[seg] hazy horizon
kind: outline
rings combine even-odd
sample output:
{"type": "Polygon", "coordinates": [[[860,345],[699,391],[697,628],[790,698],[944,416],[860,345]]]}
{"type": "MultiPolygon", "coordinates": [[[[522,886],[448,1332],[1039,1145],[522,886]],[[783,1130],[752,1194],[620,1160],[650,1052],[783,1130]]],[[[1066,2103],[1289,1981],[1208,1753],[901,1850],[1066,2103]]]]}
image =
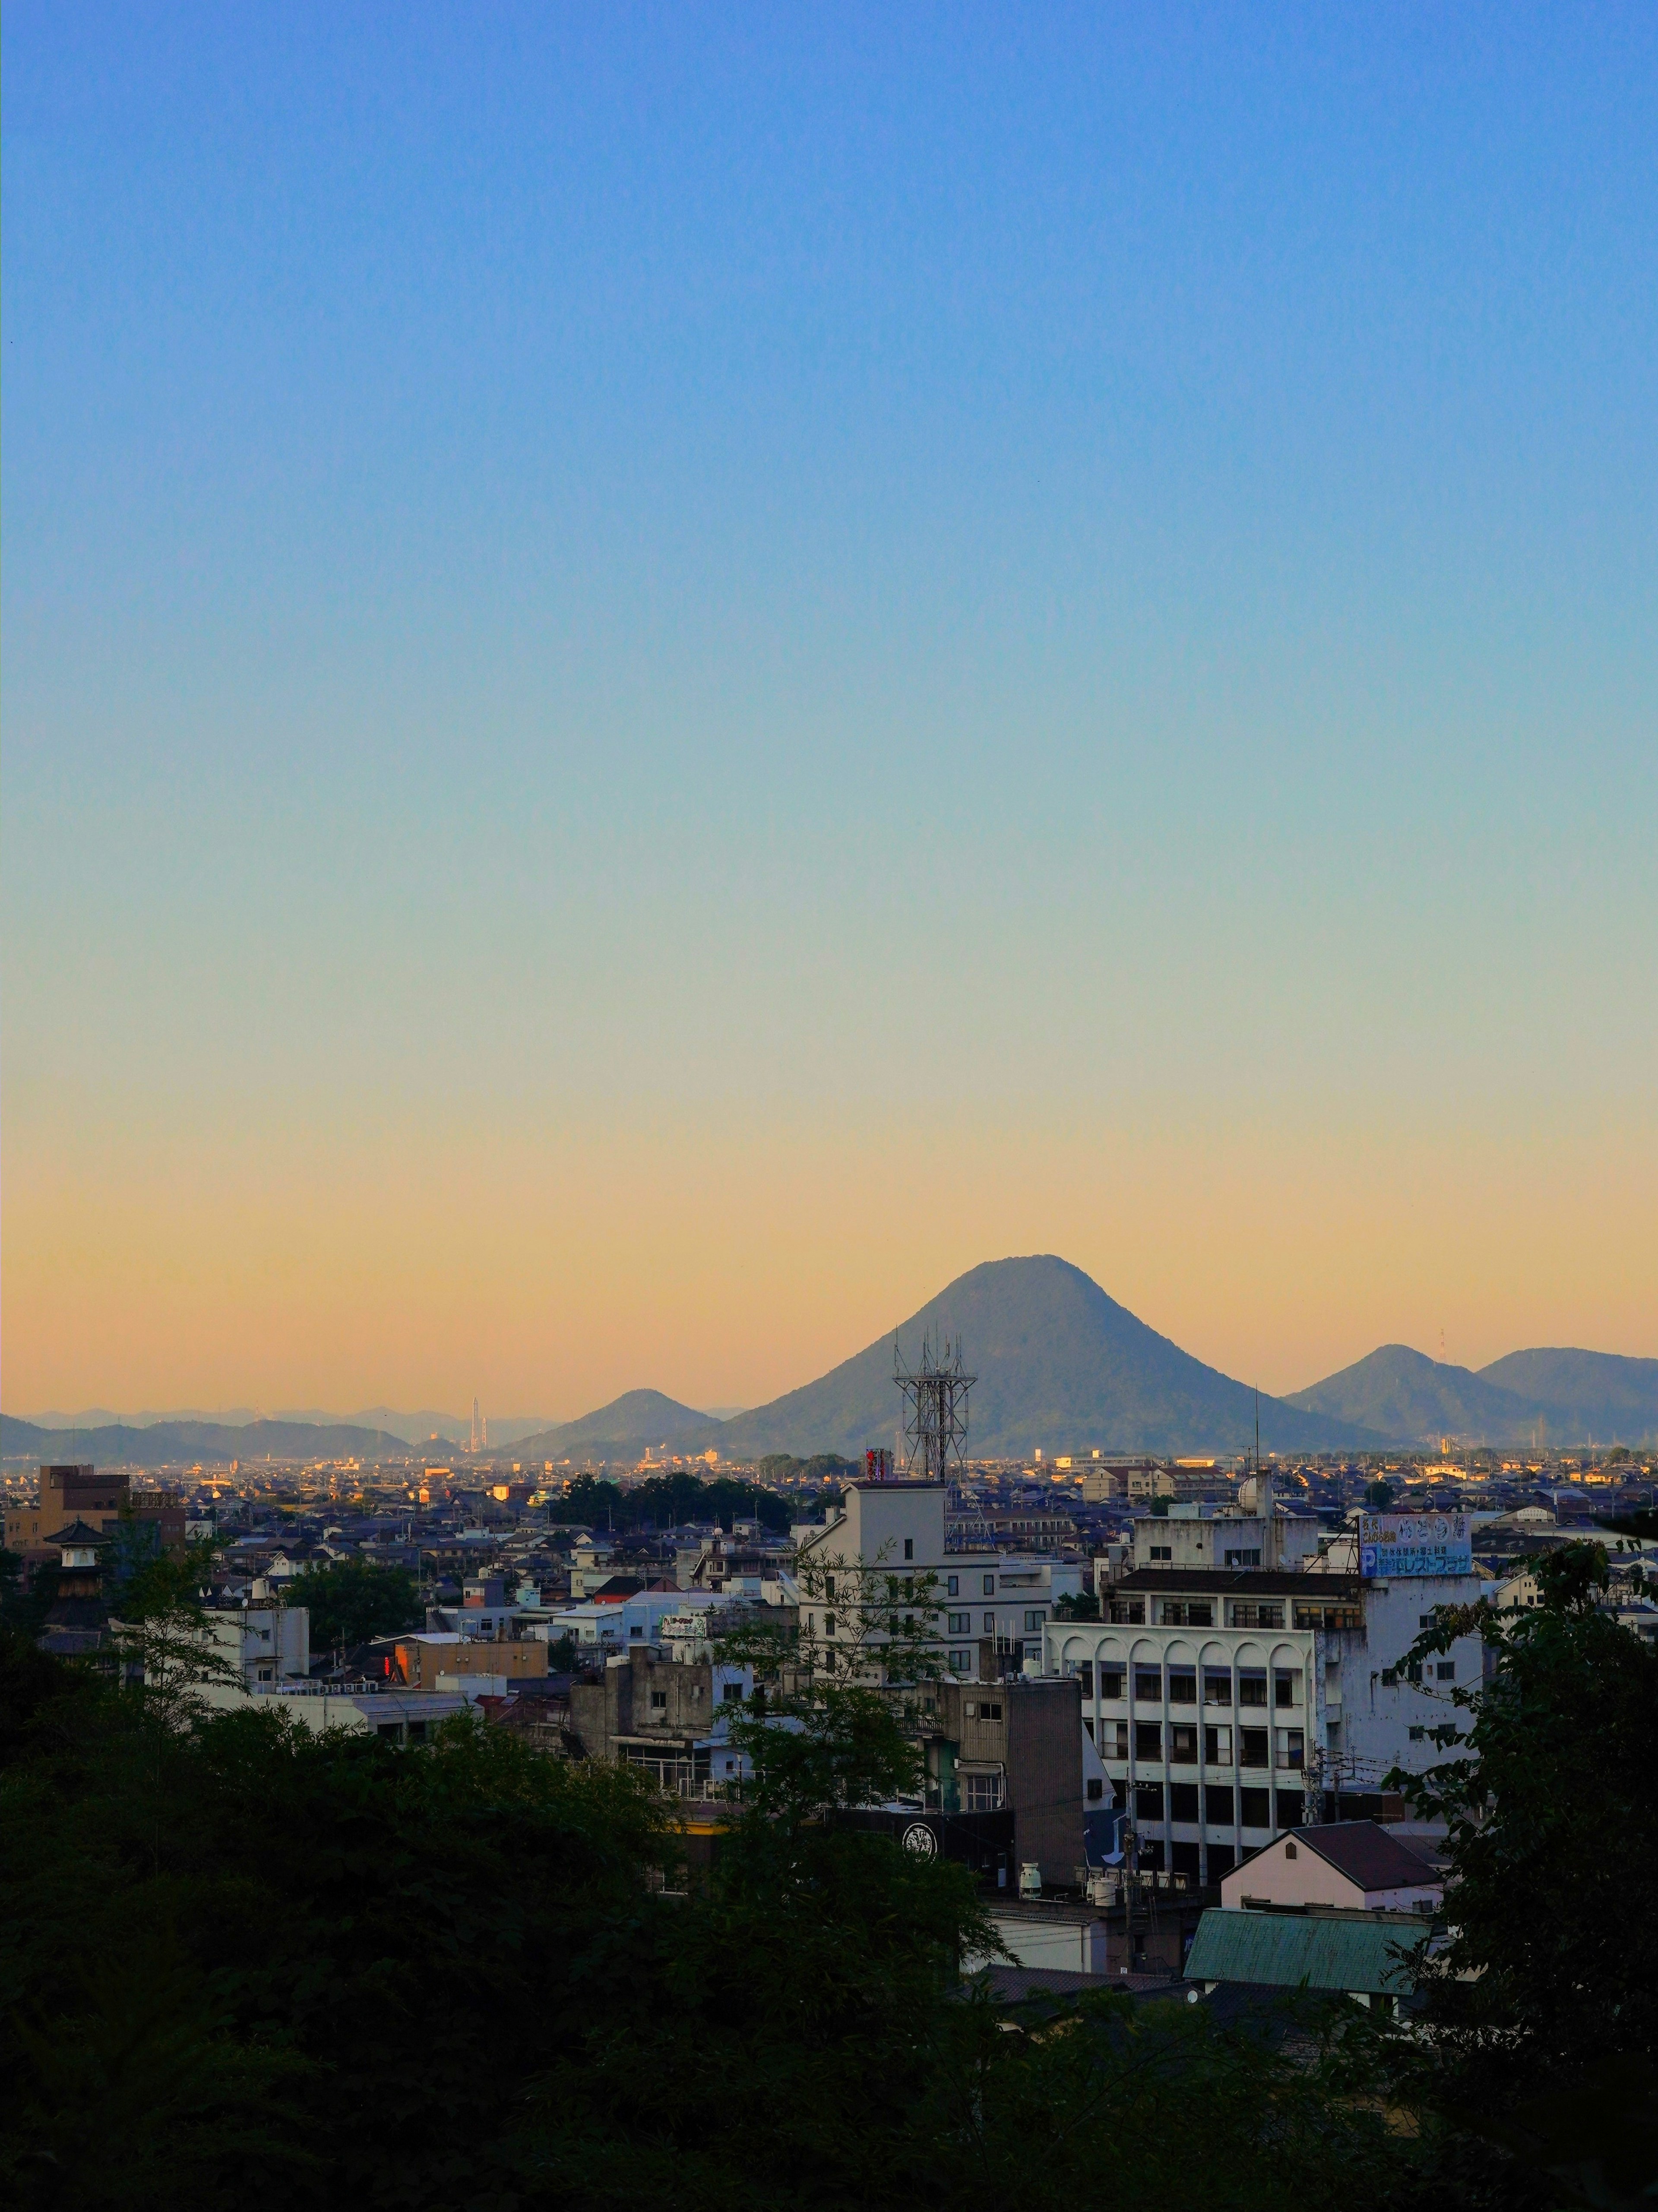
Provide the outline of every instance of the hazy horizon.
{"type": "Polygon", "coordinates": [[[1198,1358],[1282,1395],[1396,1341],[1472,1369],[1528,1346],[1658,1353],[1658,930],[1650,857],[1658,805],[1658,16],[1480,9],[761,9],[130,12],[15,0],[0,25],[5,805],[0,811],[0,1274],[7,1405],[547,1405],[572,1419],[634,1388],[753,1408],[833,1366],[987,1257],[1058,1252],[1198,1358]]]}

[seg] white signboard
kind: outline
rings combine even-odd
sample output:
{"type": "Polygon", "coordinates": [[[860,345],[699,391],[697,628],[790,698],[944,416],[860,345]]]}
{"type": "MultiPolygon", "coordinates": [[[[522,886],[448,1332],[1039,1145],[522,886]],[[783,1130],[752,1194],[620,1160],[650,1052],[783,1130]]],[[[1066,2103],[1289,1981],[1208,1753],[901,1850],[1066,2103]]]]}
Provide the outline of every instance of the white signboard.
{"type": "Polygon", "coordinates": [[[1383,1578],[1468,1575],[1473,1571],[1471,1519],[1466,1513],[1434,1512],[1420,1514],[1363,1513],[1358,1527],[1360,1572],[1364,1578],[1383,1578]]]}

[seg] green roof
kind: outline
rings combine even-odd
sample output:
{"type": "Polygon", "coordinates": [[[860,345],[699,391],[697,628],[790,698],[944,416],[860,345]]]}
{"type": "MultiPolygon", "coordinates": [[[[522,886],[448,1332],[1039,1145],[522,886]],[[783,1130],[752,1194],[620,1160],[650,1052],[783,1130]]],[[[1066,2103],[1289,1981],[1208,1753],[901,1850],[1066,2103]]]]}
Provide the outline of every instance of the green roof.
{"type": "Polygon", "coordinates": [[[1413,1986],[1412,1972],[1394,1954],[1412,1949],[1427,1925],[1418,1919],[1370,1915],[1346,1917],[1213,1908],[1205,1911],[1184,1969],[1190,1981],[1242,1983],[1316,1990],[1404,1995],[1413,1986]]]}

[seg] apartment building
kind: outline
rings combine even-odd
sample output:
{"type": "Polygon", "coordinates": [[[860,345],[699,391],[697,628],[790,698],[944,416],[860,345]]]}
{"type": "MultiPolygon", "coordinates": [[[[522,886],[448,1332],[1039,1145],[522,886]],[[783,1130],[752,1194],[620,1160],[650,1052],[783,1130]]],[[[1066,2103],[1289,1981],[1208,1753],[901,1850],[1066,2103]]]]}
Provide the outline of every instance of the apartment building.
{"type": "Polygon", "coordinates": [[[1084,1564],[1035,1552],[1016,1554],[989,1548],[946,1549],[945,1486],[940,1483],[855,1481],[847,1485],[840,1507],[823,1528],[800,1529],[797,1568],[802,1577],[800,1628],[815,1641],[832,1642],[845,1632],[844,1608],[837,1620],[832,1580],[839,1571],[895,1575],[912,1582],[936,1577],[934,1630],[950,1674],[966,1679],[994,1680],[1021,1671],[1028,1656],[1041,1662],[1045,1632],[1059,1599],[1082,1591],[1084,1564]]]}
{"type": "Polygon", "coordinates": [[[310,1668],[309,1612],[305,1607],[242,1606],[215,1608],[205,1615],[205,1634],[215,1656],[234,1668],[247,1686],[308,1678],[310,1668]]]}
{"type": "Polygon", "coordinates": [[[39,1468],[39,1498],[4,1512],[4,1547],[27,1559],[49,1556],[58,1532],[78,1519],[94,1529],[104,1530],[126,1516],[155,1524],[164,1547],[181,1547],[185,1539],[185,1513],[182,1499],[158,1489],[133,1490],[127,1473],[99,1472],[93,1463],[41,1464],[39,1468]]]}
{"type": "Polygon", "coordinates": [[[1044,1633],[1047,1670],[1078,1677],[1084,1717],[1119,1802],[1133,1814],[1143,1863],[1214,1882],[1247,1856],[1316,1811],[1326,1787],[1375,1788],[1393,1765],[1418,1771],[1439,1755],[1427,1731],[1455,1716],[1448,1694],[1454,1685],[1480,1679],[1484,1655],[1477,1635],[1461,1638],[1449,1653],[1418,1666],[1405,1656],[1437,1605],[1467,1602],[1483,1586],[1475,1577],[1398,1578],[1390,1583],[1331,1574],[1160,1565],[1132,1571],[1106,1593],[1104,1621],[1052,1623],[1044,1633]]]}

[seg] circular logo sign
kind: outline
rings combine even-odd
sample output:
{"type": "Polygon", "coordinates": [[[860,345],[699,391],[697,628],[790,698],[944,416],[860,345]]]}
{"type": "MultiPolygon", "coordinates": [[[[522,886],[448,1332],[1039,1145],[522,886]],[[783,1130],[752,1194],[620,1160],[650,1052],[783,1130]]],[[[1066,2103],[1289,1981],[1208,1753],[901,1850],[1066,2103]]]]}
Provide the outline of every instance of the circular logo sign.
{"type": "Polygon", "coordinates": [[[936,1855],[938,1848],[937,1839],[931,1827],[922,1821],[914,1821],[902,1832],[901,1841],[902,1848],[919,1856],[932,1856],[936,1855]]]}

